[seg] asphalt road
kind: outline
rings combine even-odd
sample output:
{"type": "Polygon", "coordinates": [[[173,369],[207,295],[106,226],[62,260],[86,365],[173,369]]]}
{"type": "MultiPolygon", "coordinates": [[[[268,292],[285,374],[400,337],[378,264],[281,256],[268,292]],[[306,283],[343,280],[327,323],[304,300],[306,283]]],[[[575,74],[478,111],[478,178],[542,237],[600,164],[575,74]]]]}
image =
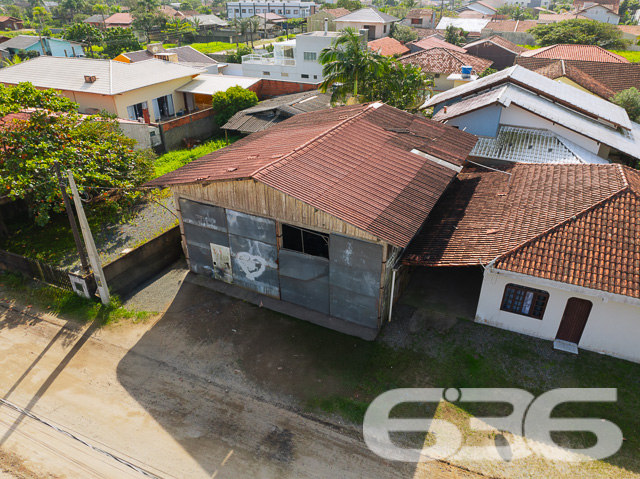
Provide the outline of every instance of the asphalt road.
{"type": "MultiPolygon", "coordinates": [[[[17,470],[4,472],[10,477],[111,478],[142,477],[185,478],[429,478],[478,477],[444,464],[432,463],[421,465],[388,463],[367,450],[356,431],[321,422],[260,398],[238,393],[199,374],[192,368],[186,370],[161,354],[145,354],[153,344],[137,351],[135,346],[155,324],[157,320],[135,325],[125,324],[101,329],[47,316],[38,317],[2,307],[0,311],[0,398],[32,413],[30,417],[4,403],[0,405],[0,452],[21,458],[19,467],[30,472],[27,477],[17,470]]],[[[155,350],[160,353],[171,345],[159,339],[155,350]]]]}

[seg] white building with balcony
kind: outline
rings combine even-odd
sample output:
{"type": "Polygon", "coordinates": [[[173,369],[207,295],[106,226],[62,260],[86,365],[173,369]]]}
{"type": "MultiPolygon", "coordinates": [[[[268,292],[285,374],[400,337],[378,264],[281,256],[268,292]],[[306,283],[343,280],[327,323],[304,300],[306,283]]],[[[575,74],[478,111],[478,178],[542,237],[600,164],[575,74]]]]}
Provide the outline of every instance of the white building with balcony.
{"type": "Polygon", "coordinates": [[[318,6],[313,2],[296,1],[282,2],[254,1],[256,2],[244,1],[237,1],[235,2],[226,2],[228,19],[248,18],[259,14],[274,13],[282,16],[286,18],[304,18],[317,12],[318,6]]]}
{"type": "Polygon", "coordinates": [[[321,51],[330,46],[333,39],[341,34],[339,32],[319,31],[297,35],[295,39],[283,42],[274,43],[274,52],[262,55],[256,54],[242,56],[242,68],[243,76],[306,83],[318,83],[322,81],[322,66],[318,61],[321,51]]]}

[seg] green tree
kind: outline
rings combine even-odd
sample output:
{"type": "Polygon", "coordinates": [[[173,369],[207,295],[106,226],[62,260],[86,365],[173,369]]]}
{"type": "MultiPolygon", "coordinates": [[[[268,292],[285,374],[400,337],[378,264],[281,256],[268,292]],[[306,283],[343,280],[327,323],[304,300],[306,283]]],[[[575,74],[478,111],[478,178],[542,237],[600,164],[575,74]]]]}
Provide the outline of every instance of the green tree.
{"type": "Polygon", "coordinates": [[[533,19],[534,15],[526,9],[521,9],[519,5],[507,5],[502,6],[497,9],[496,13],[499,15],[505,15],[514,20],[520,20],[533,19]]]}
{"type": "Polygon", "coordinates": [[[413,41],[417,39],[418,35],[415,30],[408,26],[399,24],[394,24],[391,30],[390,36],[395,39],[403,43],[413,41]]]}
{"type": "Polygon", "coordinates": [[[258,103],[258,98],[255,92],[237,86],[228,89],[227,91],[215,93],[212,97],[212,107],[215,112],[215,120],[218,125],[222,126],[237,112],[255,105],[258,103]]]}
{"type": "Polygon", "coordinates": [[[634,87],[617,93],[611,99],[612,102],[626,110],[631,120],[637,123],[640,122],[640,91],[634,87]]]}
{"type": "MultiPolygon", "coordinates": [[[[79,180],[81,190],[93,196],[104,193],[99,188],[109,187],[129,189],[140,184],[149,178],[151,167],[141,154],[133,150],[135,141],[124,136],[115,120],[107,115],[88,116],[79,114],[77,104],[51,90],[38,90],[29,83],[22,83],[16,86],[7,87],[0,85],[0,117],[31,108],[28,118],[8,120],[0,129],[0,147],[2,151],[0,158],[0,192],[12,199],[22,198],[27,201],[29,210],[38,225],[47,224],[52,212],[62,212],[64,208],[59,186],[55,180],[52,168],[55,160],[59,161],[62,171],[70,169],[79,180]]],[[[130,190],[122,192],[125,196],[134,194],[130,190]]]]}
{"type": "Polygon", "coordinates": [[[496,69],[490,68],[486,68],[485,70],[481,72],[478,76],[481,78],[484,77],[497,73],[498,70],[496,69]]]}
{"type": "Polygon", "coordinates": [[[433,81],[430,77],[423,73],[420,67],[409,63],[403,65],[393,58],[385,58],[383,74],[375,79],[364,95],[365,101],[374,101],[378,100],[392,106],[406,111],[417,112],[431,94],[433,81]]]}
{"type": "Polygon", "coordinates": [[[340,8],[344,8],[353,11],[364,8],[364,5],[357,0],[337,0],[337,2],[333,4],[324,4],[323,8],[327,9],[340,8]]]}
{"type": "Polygon", "coordinates": [[[446,26],[446,28],[444,37],[445,41],[454,45],[462,45],[465,41],[467,33],[461,28],[454,27],[453,25],[446,26]]]}
{"type": "Polygon", "coordinates": [[[137,38],[131,29],[119,27],[115,27],[106,29],[103,34],[103,42],[104,46],[103,53],[107,55],[109,58],[113,58],[125,52],[141,50],[142,48],[137,38]]]}
{"type": "Polygon", "coordinates": [[[77,23],[72,25],[64,31],[63,36],[65,39],[82,43],[87,45],[89,55],[93,57],[93,53],[92,46],[94,45],[101,44],[103,40],[102,32],[95,27],[91,25],[83,23],[77,23]]]}
{"type": "Polygon", "coordinates": [[[86,3],[82,0],[62,0],[59,5],[60,12],[66,21],[71,21],[77,14],[82,12],[86,7],[86,3]]]}
{"type": "Polygon", "coordinates": [[[253,51],[250,46],[244,45],[239,45],[235,51],[231,53],[226,56],[226,61],[229,63],[242,63],[242,56],[247,55],[252,53],[253,51]]]}
{"type": "Polygon", "coordinates": [[[147,42],[150,42],[150,33],[158,27],[162,27],[166,21],[166,17],[158,10],[159,4],[158,0],[139,0],[131,11],[133,19],[133,28],[141,32],[145,35],[147,42]]]}
{"type": "Polygon", "coordinates": [[[185,19],[174,18],[166,22],[165,26],[162,32],[166,37],[167,41],[171,43],[176,43],[180,46],[186,35],[192,35],[196,30],[192,23],[185,19]]]}
{"type": "Polygon", "coordinates": [[[333,87],[332,101],[344,100],[351,95],[357,100],[360,94],[366,91],[375,77],[381,75],[384,69],[384,57],[378,54],[367,50],[363,38],[352,28],[345,28],[340,35],[332,40],[331,46],[322,50],[317,61],[323,65],[323,74],[324,80],[320,86],[320,91],[324,92],[333,87]]]}
{"type": "Polygon", "coordinates": [[[109,6],[104,4],[95,4],[92,9],[93,13],[101,15],[103,28],[105,28],[105,21],[106,17],[109,12],[109,6]]]}
{"type": "Polygon", "coordinates": [[[547,46],[557,44],[574,44],[597,45],[607,49],[625,49],[630,42],[622,38],[622,32],[614,25],[592,20],[575,19],[571,19],[551,24],[537,26],[528,30],[536,39],[536,43],[541,46],[547,46]]]}

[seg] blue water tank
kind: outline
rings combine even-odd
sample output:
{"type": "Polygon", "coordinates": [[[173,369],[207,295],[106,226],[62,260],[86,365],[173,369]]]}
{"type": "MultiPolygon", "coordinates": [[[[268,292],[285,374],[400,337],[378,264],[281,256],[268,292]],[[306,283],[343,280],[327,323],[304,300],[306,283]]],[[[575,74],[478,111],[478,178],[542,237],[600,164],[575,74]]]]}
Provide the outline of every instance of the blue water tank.
{"type": "Polygon", "coordinates": [[[472,66],[462,66],[461,68],[461,72],[463,77],[467,77],[471,75],[473,68],[472,66]]]}

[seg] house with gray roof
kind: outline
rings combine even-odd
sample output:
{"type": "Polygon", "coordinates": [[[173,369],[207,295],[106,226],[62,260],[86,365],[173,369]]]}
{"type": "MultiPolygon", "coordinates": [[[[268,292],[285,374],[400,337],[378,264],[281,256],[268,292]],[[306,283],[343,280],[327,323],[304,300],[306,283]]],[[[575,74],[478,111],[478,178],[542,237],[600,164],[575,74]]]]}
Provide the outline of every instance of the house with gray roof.
{"type": "Polygon", "coordinates": [[[204,69],[209,73],[219,73],[219,67],[227,66],[226,64],[217,62],[208,56],[196,50],[190,46],[184,46],[166,49],[159,43],[147,44],[147,49],[136,51],[123,53],[117,56],[114,60],[126,63],[134,63],[151,59],[157,59],[166,61],[204,69]]]}
{"type": "Polygon", "coordinates": [[[425,104],[434,110],[433,119],[481,137],[470,154],[483,162],[568,163],[603,163],[613,161],[634,165],[639,159],[640,125],[630,120],[626,111],[622,108],[587,92],[563,83],[558,82],[517,65],[505,70],[436,95],[425,104]]]}
{"type": "Polygon", "coordinates": [[[371,8],[363,8],[335,19],[336,30],[339,31],[348,28],[352,28],[357,31],[364,30],[369,30],[368,40],[373,40],[388,36],[390,35],[392,25],[401,20],[395,17],[371,8]]]}
{"type": "Polygon", "coordinates": [[[85,55],[81,44],[67,40],[47,37],[40,37],[28,35],[19,35],[0,44],[0,53],[3,59],[11,59],[15,55],[25,51],[27,55],[47,55],[57,57],[81,57],[85,55]]]}

